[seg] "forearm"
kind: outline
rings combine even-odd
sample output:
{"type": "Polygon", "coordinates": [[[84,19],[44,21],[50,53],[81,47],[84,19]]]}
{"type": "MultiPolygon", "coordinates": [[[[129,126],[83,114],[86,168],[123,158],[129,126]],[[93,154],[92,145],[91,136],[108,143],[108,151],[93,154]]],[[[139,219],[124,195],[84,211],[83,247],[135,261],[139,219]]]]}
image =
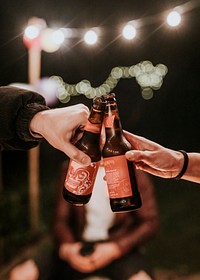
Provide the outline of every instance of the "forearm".
{"type": "Polygon", "coordinates": [[[188,153],[188,157],[189,159],[187,168],[185,173],[182,178],[182,179],[198,183],[200,183],[200,153],[188,153]]]}

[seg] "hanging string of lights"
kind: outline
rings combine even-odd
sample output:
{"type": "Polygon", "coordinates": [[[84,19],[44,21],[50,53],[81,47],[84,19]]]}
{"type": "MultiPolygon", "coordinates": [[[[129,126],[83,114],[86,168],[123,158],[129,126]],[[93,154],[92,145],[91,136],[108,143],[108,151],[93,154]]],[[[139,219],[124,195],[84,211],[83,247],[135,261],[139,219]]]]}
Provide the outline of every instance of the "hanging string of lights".
{"type": "MultiPolygon", "coordinates": [[[[24,40],[24,44],[29,48],[33,46],[37,47],[46,52],[54,52],[58,50],[65,40],[69,40],[71,38],[80,38],[81,36],[85,43],[89,45],[94,45],[98,43],[100,31],[100,27],[94,27],[87,30],[76,28],[56,28],[56,29],[48,27],[45,20],[40,18],[36,25],[33,17],[33,21],[30,20],[28,25],[25,29],[23,38],[24,40]]],[[[175,7],[170,10],[164,12],[159,15],[150,16],[142,19],[134,19],[123,25],[123,27],[121,31],[121,35],[127,40],[133,40],[137,36],[137,32],[140,27],[146,24],[150,24],[154,22],[162,17],[165,22],[171,27],[178,27],[181,23],[183,15],[187,12],[199,6],[200,6],[200,0],[192,0],[185,3],[175,7]]]]}
{"type": "Polygon", "coordinates": [[[163,83],[163,79],[166,75],[168,71],[167,67],[163,64],[158,64],[155,66],[149,61],[143,61],[137,64],[128,67],[126,66],[122,66],[114,67],[108,77],[100,86],[96,87],[92,87],[90,82],[87,80],[83,80],[75,84],[69,84],[64,82],[62,78],[58,76],[53,76],[49,78],[57,84],[57,98],[63,103],[68,103],[72,95],[73,96],[82,94],[91,99],[97,96],[98,97],[110,92],[116,87],[120,79],[127,79],[135,77],[136,81],[139,85],[141,89],[141,93],[143,98],[147,100],[153,97],[153,90],[159,90],[163,83]]]}
{"type": "MultiPolygon", "coordinates": [[[[75,84],[71,84],[64,82],[62,78],[57,76],[53,76],[48,79],[49,82],[56,84],[57,94],[56,92],[57,97],[61,102],[65,103],[69,102],[71,96],[83,94],[88,98],[93,98],[96,96],[100,96],[113,90],[121,79],[127,79],[135,77],[136,81],[140,87],[142,96],[144,99],[148,99],[152,98],[154,90],[158,90],[162,86],[163,80],[168,71],[167,67],[163,64],[159,64],[155,66],[149,61],[144,61],[135,65],[129,66],[122,66],[114,67],[105,81],[99,87],[92,87],[91,83],[87,80],[83,80],[75,84]]],[[[30,18],[28,26],[25,29],[23,37],[23,42],[28,49],[33,49],[38,50],[38,52],[44,51],[49,53],[57,51],[65,41],[71,38],[76,38],[80,39],[80,35],[87,45],[94,45],[99,41],[100,28],[91,28],[83,33],[83,29],[71,28],[61,28],[57,29],[49,28],[44,19],[32,18],[32,21],[30,18]]],[[[180,25],[184,14],[189,11],[200,5],[200,0],[192,0],[163,13],[163,16],[167,24],[172,28],[180,25]]],[[[121,34],[126,40],[133,40],[137,35],[137,28],[141,27],[141,25],[145,25],[145,22],[141,23],[143,19],[139,19],[135,20],[131,20],[122,27],[121,34]]],[[[146,18],[146,24],[151,23],[155,21],[156,16],[146,18]]]]}

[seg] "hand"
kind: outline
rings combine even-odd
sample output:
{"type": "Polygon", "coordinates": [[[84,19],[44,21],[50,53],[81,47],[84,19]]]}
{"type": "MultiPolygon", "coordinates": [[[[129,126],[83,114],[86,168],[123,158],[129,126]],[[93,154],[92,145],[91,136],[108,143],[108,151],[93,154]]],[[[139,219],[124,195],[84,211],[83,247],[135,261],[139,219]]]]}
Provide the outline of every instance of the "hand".
{"type": "Polygon", "coordinates": [[[91,258],[91,256],[82,256],[80,253],[80,249],[82,246],[82,244],[77,242],[78,243],[66,243],[61,245],[59,251],[59,257],[63,260],[67,262],[75,269],[83,273],[88,273],[92,272],[97,269],[96,268],[91,258]]]}
{"type": "Polygon", "coordinates": [[[37,267],[33,260],[28,260],[23,263],[18,265],[12,269],[9,276],[9,280],[38,280],[39,274],[38,268],[37,267]]]}
{"type": "Polygon", "coordinates": [[[85,165],[89,165],[91,162],[91,158],[81,151],[72,144],[73,137],[76,136],[77,129],[86,124],[89,114],[89,110],[86,106],[82,104],[71,106],[63,108],[52,109],[39,112],[33,117],[30,123],[30,130],[41,135],[54,147],[64,152],[67,156],[81,164],[85,165]]]}
{"type": "Polygon", "coordinates": [[[134,162],[136,168],[147,172],[160,177],[167,178],[172,178],[178,175],[182,168],[184,159],[182,153],[168,149],[154,142],[139,136],[134,135],[128,132],[124,131],[124,135],[131,145],[134,150],[129,151],[125,154],[127,159],[134,162]]]}
{"type": "Polygon", "coordinates": [[[141,270],[142,271],[140,271],[136,274],[129,278],[128,280],[152,280],[152,279],[146,272],[141,270]]]}
{"type": "Polygon", "coordinates": [[[113,242],[107,242],[103,243],[97,243],[95,247],[95,250],[92,255],[90,255],[91,258],[94,265],[96,269],[100,269],[100,268],[104,267],[109,264],[116,259],[118,259],[121,255],[120,249],[119,248],[117,244],[113,242]]]}

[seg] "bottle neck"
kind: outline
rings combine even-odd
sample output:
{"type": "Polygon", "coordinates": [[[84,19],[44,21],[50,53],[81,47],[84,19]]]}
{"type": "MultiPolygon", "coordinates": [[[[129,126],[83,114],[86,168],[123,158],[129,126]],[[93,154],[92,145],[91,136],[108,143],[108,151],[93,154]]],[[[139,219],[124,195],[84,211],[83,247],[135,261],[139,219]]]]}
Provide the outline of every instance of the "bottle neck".
{"type": "Polygon", "coordinates": [[[88,119],[87,123],[84,129],[86,131],[88,131],[96,134],[100,134],[101,132],[102,125],[104,116],[104,110],[98,109],[97,109],[93,107],[91,110],[90,115],[88,119]]]}
{"type": "Polygon", "coordinates": [[[108,102],[108,104],[106,106],[104,121],[104,124],[106,133],[106,137],[107,139],[114,136],[118,137],[122,137],[122,127],[119,115],[118,108],[116,102],[108,102]]]}
{"type": "Polygon", "coordinates": [[[102,124],[104,116],[104,111],[102,107],[102,109],[98,109],[92,108],[90,114],[90,115],[88,119],[91,123],[96,124],[102,124]]]}

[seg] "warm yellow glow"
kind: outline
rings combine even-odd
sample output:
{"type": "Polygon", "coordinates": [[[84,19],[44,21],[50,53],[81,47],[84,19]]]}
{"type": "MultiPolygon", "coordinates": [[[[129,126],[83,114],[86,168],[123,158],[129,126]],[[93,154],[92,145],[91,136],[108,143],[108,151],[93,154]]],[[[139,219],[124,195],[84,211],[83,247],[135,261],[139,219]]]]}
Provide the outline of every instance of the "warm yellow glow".
{"type": "Polygon", "coordinates": [[[115,67],[111,70],[110,74],[107,78],[102,84],[97,87],[93,87],[88,80],[83,80],[75,84],[71,84],[65,83],[61,77],[53,76],[52,79],[57,83],[58,93],[59,91],[58,98],[59,100],[64,103],[69,101],[70,97],[81,94],[85,95],[89,99],[93,98],[96,96],[101,96],[106,93],[112,92],[117,85],[120,79],[129,79],[135,77],[136,81],[141,89],[142,97],[147,100],[153,97],[153,90],[159,90],[163,84],[163,80],[169,69],[163,64],[158,64],[155,66],[149,61],[145,60],[135,65],[129,66],[119,66],[115,67]]]}
{"type": "Polygon", "coordinates": [[[47,28],[48,29],[44,29],[41,34],[41,45],[43,50],[50,53],[57,51],[60,47],[61,44],[64,40],[64,33],[62,38],[61,32],[55,31],[53,29],[47,28]]]}

